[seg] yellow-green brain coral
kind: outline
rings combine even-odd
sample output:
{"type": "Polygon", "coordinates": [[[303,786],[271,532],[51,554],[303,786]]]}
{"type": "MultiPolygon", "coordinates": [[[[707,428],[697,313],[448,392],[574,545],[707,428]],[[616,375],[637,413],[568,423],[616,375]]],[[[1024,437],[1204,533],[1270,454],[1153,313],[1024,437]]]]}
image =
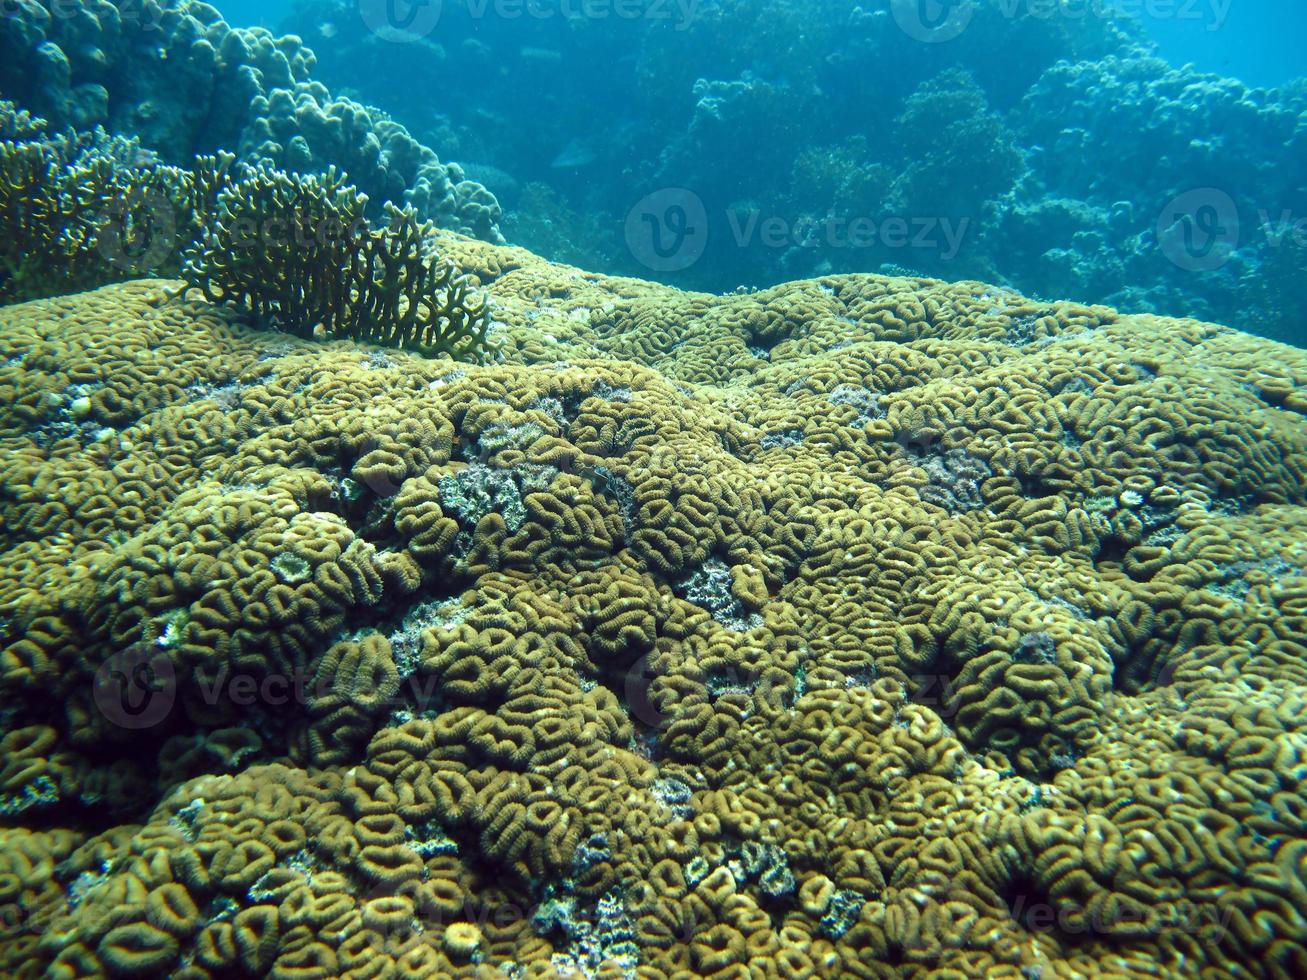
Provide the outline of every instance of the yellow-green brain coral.
{"type": "Polygon", "coordinates": [[[0,310],[0,722],[0,973],[22,977],[701,977],[1303,977],[1307,959],[1307,355],[1212,325],[1035,301],[982,285],[851,275],[720,298],[580,273],[513,250],[453,239],[441,245],[491,295],[503,360],[479,367],[342,343],[316,344],[243,329],[215,307],[173,300],[167,283],[141,282],[0,310]]]}

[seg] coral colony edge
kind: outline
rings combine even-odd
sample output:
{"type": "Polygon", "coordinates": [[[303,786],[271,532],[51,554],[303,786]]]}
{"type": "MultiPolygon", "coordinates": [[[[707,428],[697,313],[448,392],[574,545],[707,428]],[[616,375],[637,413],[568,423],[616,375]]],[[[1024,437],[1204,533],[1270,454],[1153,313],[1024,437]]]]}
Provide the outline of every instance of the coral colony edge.
{"type": "Polygon", "coordinates": [[[11,911],[0,945],[5,975],[75,977],[870,977],[1301,976],[1306,968],[1307,652],[1307,354],[1213,324],[1028,299],[981,284],[849,274],[721,297],[581,272],[515,249],[441,233],[438,248],[493,310],[492,351],[475,364],[342,339],[275,334],[174,280],[139,280],[0,308],[4,648],[0,655],[0,896],[11,911]]]}

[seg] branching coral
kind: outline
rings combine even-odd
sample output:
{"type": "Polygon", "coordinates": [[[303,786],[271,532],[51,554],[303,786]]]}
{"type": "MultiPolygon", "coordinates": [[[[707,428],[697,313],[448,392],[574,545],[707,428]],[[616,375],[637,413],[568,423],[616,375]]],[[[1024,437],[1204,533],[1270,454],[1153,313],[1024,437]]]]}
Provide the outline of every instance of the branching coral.
{"type": "Polygon", "coordinates": [[[39,143],[18,143],[7,141],[0,144],[0,245],[0,301],[25,298],[33,280],[42,269],[49,271],[52,265],[61,265],[78,252],[78,244],[90,231],[83,211],[63,189],[62,164],[49,146],[39,143]]]}
{"type": "Polygon", "coordinates": [[[331,93],[311,78],[316,57],[296,35],[278,37],[261,28],[243,29],[227,25],[213,6],[196,0],[118,4],[100,0],[28,0],[6,6],[0,22],[0,92],[50,120],[53,129],[103,127],[111,133],[132,134],[168,162],[185,167],[193,157],[224,147],[235,151],[243,163],[320,173],[330,163],[344,167],[378,210],[385,200],[403,201],[443,227],[499,242],[500,207],[494,197],[381,112],[331,93]]]}
{"type": "Polygon", "coordinates": [[[223,301],[253,315],[258,322],[301,337],[345,338],[416,350],[420,353],[472,357],[486,350],[490,311],[484,299],[474,294],[471,283],[428,246],[434,227],[417,219],[413,211],[387,204],[387,224],[374,230],[363,215],[368,201],[332,169],[324,177],[291,175],[266,167],[247,170],[218,194],[215,213],[186,257],[184,278],[210,301],[223,301]]]}
{"type": "Polygon", "coordinates": [[[143,273],[164,271],[176,262],[175,223],[178,205],[188,183],[184,171],[162,166],[133,141],[103,133],[65,134],[47,138],[42,133],[43,123],[0,102],[0,131],[12,137],[0,143],[0,302],[31,298],[74,288],[89,288],[143,273]]]}
{"type": "Polygon", "coordinates": [[[103,285],[135,276],[176,274],[180,270],[182,249],[199,235],[215,208],[219,191],[230,184],[234,156],[225,153],[197,158],[190,169],[166,165],[134,139],[111,135],[104,131],[49,133],[46,122],[0,99],[0,257],[0,301],[24,300],[103,285]]]}
{"type": "Polygon", "coordinates": [[[21,110],[12,102],[0,99],[0,140],[22,140],[38,137],[45,131],[47,124],[45,120],[35,116],[25,110],[21,110]]]}
{"type": "Polygon", "coordinates": [[[142,275],[184,272],[187,282],[211,301],[220,299],[253,315],[258,322],[300,337],[344,338],[457,357],[475,357],[488,348],[489,308],[465,277],[431,247],[434,226],[386,202],[386,225],[373,229],[365,218],[367,199],[332,168],[322,178],[240,165],[227,153],[197,159],[191,170],[163,165],[132,141],[97,132],[42,138],[43,122],[0,102],[0,132],[14,136],[0,145],[0,301],[24,300],[142,275]]]}

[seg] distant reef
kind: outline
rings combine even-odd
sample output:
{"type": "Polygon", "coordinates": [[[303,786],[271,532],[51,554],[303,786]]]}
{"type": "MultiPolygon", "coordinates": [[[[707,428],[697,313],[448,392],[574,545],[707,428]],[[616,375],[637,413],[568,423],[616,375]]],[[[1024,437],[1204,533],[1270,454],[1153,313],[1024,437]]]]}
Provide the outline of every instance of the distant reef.
{"type": "Polygon", "coordinates": [[[174,297],[178,283],[146,279],[0,309],[0,973],[17,977],[675,978],[1303,976],[1307,953],[1307,353],[1208,323],[1036,300],[980,282],[840,274],[723,298],[549,264],[524,251],[445,234],[439,246],[489,298],[497,357],[479,365],[251,329],[228,309],[174,297]]]}
{"type": "MultiPolygon", "coordinates": [[[[547,15],[512,15],[514,4],[444,2],[438,28],[419,42],[397,46],[361,29],[353,0],[301,0],[286,24],[314,45],[322,78],[392,112],[443,154],[477,163],[492,189],[521,185],[503,222],[508,238],[543,255],[715,292],[835,272],[903,271],[1004,283],[1029,295],[1107,303],[1128,311],[1197,316],[1307,346],[1307,82],[1270,92],[1156,59],[1131,20],[1109,16],[1107,3],[1022,3],[1004,0],[932,5],[950,13],[937,30],[905,20],[921,4],[883,0],[834,8],[807,0],[721,0],[688,4],[636,3],[633,16],[563,16],[567,5],[537,4],[547,15]],[[710,238],[699,260],[685,268],[641,266],[622,239],[624,221],[646,194],[680,188],[699,199],[710,238]],[[459,97],[432,101],[420,77],[460,79],[459,97]],[[875,225],[864,242],[848,231],[853,220],[875,225]],[[938,222],[965,228],[955,249],[938,222]],[[907,220],[906,236],[883,223],[907,220]]],[[[1174,4],[1170,15],[1192,17],[1198,4],[1174,4]]]]}
{"type": "Polygon", "coordinates": [[[385,202],[411,206],[422,216],[448,229],[494,242],[501,241],[499,204],[483,185],[466,179],[457,164],[442,163],[435,153],[382,111],[334,94],[313,78],[314,55],[296,36],[277,37],[263,29],[231,28],[209,4],[182,0],[112,3],[107,0],[12,0],[0,21],[0,96],[47,120],[51,129],[89,131],[100,125],[113,134],[135,139],[169,163],[188,165],[195,156],[232,151],[246,164],[269,164],[292,172],[321,173],[335,165],[369,198],[374,216],[380,216],[385,202]]]}

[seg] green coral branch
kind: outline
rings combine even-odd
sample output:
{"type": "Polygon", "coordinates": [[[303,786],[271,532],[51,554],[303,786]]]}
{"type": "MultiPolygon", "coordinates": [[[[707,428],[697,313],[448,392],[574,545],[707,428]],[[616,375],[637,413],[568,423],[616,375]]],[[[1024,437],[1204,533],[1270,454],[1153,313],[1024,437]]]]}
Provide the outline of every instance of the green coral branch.
{"type": "Polygon", "coordinates": [[[477,359],[491,352],[489,307],[483,295],[433,248],[434,226],[386,202],[384,225],[372,227],[365,216],[368,200],[332,168],[322,177],[286,173],[269,166],[238,165],[230,153],[201,157],[188,169],[164,165],[134,142],[102,132],[45,136],[45,123],[0,100],[0,284],[0,304],[87,289],[141,275],[181,276],[191,289],[249,315],[257,325],[304,337],[348,339],[463,359],[477,359]]]}
{"type": "Polygon", "coordinates": [[[250,168],[218,194],[214,215],[184,259],[183,278],[211,302],[221,302],[247,313],[260,325],[302,337],[345,339],[413,350],[426,355],[473,359],[488,352],[489,307],[455,266],[432,250],[433,225],[419,221],[412,210],[386,205],[387,224],[373,229],[365,217],[367,199],[332,169],[324,176],[289,174],[268,167],[250,168]]]}
{"type": "Polygon", "coordinates": [[[0,204],[0,304],[86,289],[146,273],[177,273],[180,259],[176,245],[178,216],[192,213],[184,207],[191,173],[162,165],[133,141],[99,131],[46,136],[43,122],[15,109],[11,102],[0,104],[0,204]]]}

